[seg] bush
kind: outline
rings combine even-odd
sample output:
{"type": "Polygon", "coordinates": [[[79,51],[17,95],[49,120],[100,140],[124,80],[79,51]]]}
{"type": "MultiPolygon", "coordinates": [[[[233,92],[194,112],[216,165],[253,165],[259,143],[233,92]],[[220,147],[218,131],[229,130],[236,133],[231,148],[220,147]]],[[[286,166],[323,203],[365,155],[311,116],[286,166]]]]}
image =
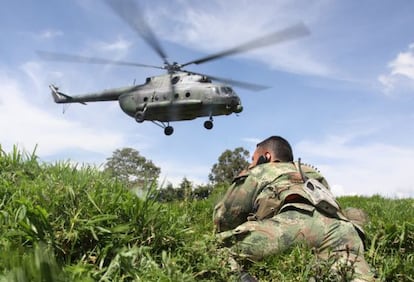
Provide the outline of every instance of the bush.
{"type": "MultiPolygon", "coordinates": [[[[15,148],[9,155],[0,150],[0,258],[0,281],[218,281],[234,281],[238,278],[226,268],[226,254],[218,252],[213,232],[212,215],[214,205],[225,187],[216,187],[208,199],[177,201],[162,203],[157,201],[155,184],[141,189],[148,192],[146,197],[139,198],[120,182],[112,179],[95,168],[87,166],[79,167],[66,162],[51,164],[40,164],[34,154],[23,154],[15,148]]],[[[378,276],[384,281],[411,281],[414,274],[414,201],[410,199],[386,199],[379,196],[367,197],[342,197],[338,199],[342,206],[362,207],[369,215],[370,221],[366,227],[367,237],[367,261],[377,269],[378,276]]],[[[309,249],[296,247],[286,253],[268,258],[264,261],[250,266],[249,272],[264,281],[306,281],[311,277],[316,277],[321,281],[329,281],[328,265],[320,264],[309,249]]]]}

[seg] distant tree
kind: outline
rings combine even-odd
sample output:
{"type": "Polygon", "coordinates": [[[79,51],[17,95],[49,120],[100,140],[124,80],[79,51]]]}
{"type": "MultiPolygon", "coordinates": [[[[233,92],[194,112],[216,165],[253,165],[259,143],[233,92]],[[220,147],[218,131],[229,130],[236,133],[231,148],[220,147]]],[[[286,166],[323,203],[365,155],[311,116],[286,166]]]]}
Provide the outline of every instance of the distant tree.
{"type": "Polygon", "coordinates": [[[131,187],[141,185],[139,186],[143,186],[147,184],[157,180],[159,176],[160,172],[160,168],[156,166],[153,162],[140,155],[138,151],[132,148],[124,148],[122,149],[118,149],[113,152],[112,156],[108,158],[104,166],[104,171],[108,173],[112,176],[126,183],[131,187]]]}
{"type": "Polygon", "coordinates": [[[249,157],[249,151],[242,147],[238,147],[232,151],[228,150],[224,151],[218,158],[218,162],[214,164],[209,175],[209,179],[213,184],[226,183],[230,183],[234,177],[244,169],[246,169],[249,163],[248,159],[249,157]]]}
{"type": "Polygon", "coordinates": [[[184,177],[179,185],[179,187],[178,189],[182,191],[182,193],[183,199],[187,199],[188,200],[191,196],[192,191],[193,187],[193,183],[185,177],[184,177]]]}
{"type": "Polygon", "coordinates": [[[214,188],[210,185],[198,185],[197,187],[193,189],[192,194],[192,198],[198,200],[207,199],[211,193],[213,189],[214,188]]]}
{"type": "Polygon", "coordinates": [[[163,202],[170,202],[176,200],[177,196],[177,192],[176,190],[171,183],[168,183],[168,185],[158,191],[158,201],[163,202]]]}
{"type": "Polygon", "coordinates": [[[194,186],[193,182],[188,179],[185,176],[177,187],[173,187],[172,183],[169,183],[164,187],[158,190],[157,196],[157,200],[161,202],[168,202],[188,200],[198,200],[207,199],[213,190],[213,186],[209,185],[200,185],[194,186]]]}
{"type": "Polygon", "coordinates": [[[158,200],[162,202],[180,201],[185,199],[189,200],[192,196],[192,186],[193,186],[192,182],[185,177],[184,177],[180,184],[176,187],[175,187],[170,183],[165,187],[159,190],[158,193],[158,200]]]}

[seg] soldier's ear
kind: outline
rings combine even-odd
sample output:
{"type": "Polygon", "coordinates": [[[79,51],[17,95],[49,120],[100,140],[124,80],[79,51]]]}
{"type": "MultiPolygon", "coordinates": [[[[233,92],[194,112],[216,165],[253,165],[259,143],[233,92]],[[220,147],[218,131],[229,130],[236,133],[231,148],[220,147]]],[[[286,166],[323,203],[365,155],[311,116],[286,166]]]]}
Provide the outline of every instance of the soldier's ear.
{"type": "Polygon", "coordinates": [[[255,165],[258,165],[270,162],[272,160],[269,158],[270,157],[266,155],[266,153],[264,154],[259,156],[259,157],[255,165]]]}
{"type": "Polygon", "coordinates": [[[272,158],[272,154],[271,156],[270,152],[266,152],[264,155],[266,159],[267,162],[270,162],[272,158]]]}

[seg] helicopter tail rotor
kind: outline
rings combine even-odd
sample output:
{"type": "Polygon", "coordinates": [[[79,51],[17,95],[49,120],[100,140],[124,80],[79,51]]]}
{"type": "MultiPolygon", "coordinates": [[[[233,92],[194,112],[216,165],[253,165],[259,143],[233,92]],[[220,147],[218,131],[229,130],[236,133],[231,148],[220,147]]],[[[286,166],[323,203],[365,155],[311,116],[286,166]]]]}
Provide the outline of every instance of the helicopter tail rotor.
{"type": "Polygon", "coordinates": [[[67,99],[64,98],[68,98],[67,95],[64,94],[58,91],[59,89],[58,87],[53,84],[49,85],[49,87],[51,89],[51,93],[53,98],[56,104],[57,103],[61,103],[67,99]]]}

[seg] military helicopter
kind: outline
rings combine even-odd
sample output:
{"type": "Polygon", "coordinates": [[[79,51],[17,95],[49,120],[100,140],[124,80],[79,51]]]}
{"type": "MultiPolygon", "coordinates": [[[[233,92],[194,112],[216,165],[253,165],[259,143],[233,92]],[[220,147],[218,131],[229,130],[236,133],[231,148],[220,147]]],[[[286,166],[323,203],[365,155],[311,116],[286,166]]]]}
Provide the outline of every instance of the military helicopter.
{"type": "Polygon", "coordinates": [[[193,64],[200,64],[227,56],[309,35],[309,31],[304,24],[300,23],[223,51],[181,64],[176,62],[170,63],[157,38],[140,13],[137,4],[132,0],[117,1],[113,0],[105,0],[106,4],[124,21],[143,38],[146,42],[158,55],[163,61],[163,66],[157,66],[138,63],[112,60],[53,52],[37,51],[38,55],[45,60],[73,62],[77,63],[104,64],[154,68],[166,70],[166,74],[146,78],[145,84],[129,86],[73,96],[61,92],[58,87],[51,83],[50,87],[55,103],[80,103],[108,101],[118,101],[121,109],[128,115],[132,117],[139,123],[150,121],[164,129],[165,135],[172,135],[174,130],[170,123],[176,121],[190,120],[200,117],[209,117],[203,124],[206,129],[213,129],[213,116],[236,114],[242,112],[243,108],[239,97],[235,92],[231,85],[254,90],[260,90],[268,87],[261,85],[207,75],[183,69],[183,67],[193,64]]]}

